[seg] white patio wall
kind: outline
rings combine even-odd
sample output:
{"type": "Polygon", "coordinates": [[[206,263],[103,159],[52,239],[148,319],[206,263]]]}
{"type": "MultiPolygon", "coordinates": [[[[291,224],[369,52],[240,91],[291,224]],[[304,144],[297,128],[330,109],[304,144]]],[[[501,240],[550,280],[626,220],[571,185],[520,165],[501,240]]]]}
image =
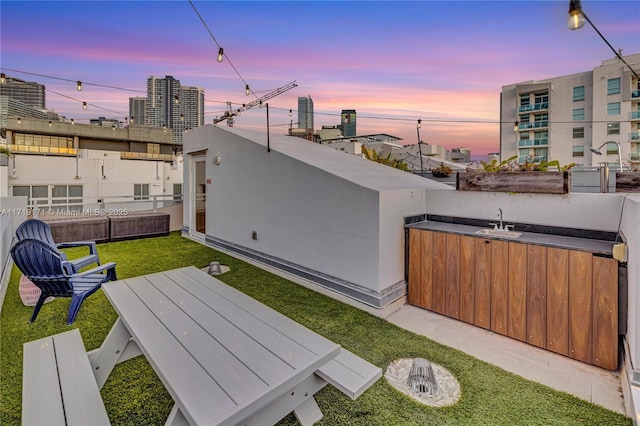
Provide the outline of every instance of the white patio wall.
{"type": "MultiPolygon", "coordinates": [[[[211,181],[206,186],[206,241],[212,245],[231,244],[235,248],[265,259],[273,258],[284,266],[301,271],[302,275],[311,276],[330,282],[343,293],[375,306],[395,291],[400,297],[406,293],[404,278],[404,217],[423,213],[425,209],[425,188],[446,186],[398,170],[297,138],[279,135],[270,135],[271,152],[267,152],[266,134],[238,129],[227,129],[208,125],[194,130],[185,135],[184,154],[206,152],[206,178],[211,181]],[[218,154],[221,164],[215,165],[213,159],[218,154]],[[251,238],[255,230],[258,239],[251,238]]],[[[191,162],[185,158],[185,194],[191,193],[191,162]]],[[[190,197],[185,196],[185,231],[188,232],[191,205],[190,197]]]]}
{"type": "Polygon", "coordinates": [[[10,254],[10,250],[15,232],[19,224],[26,219],[27,197],[0,197],[0,311],[3,304],[6,289],[10,275],[9,261],[10,254]]]}

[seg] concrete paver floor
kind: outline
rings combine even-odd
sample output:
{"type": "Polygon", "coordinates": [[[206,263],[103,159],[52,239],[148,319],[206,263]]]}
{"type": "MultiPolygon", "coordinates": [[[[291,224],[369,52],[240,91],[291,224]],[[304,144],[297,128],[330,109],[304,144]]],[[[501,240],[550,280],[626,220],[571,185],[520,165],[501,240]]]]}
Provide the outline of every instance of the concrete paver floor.
{"type": "Polygon", "coordinates": [[[567,393],[620,413],[626,414],[619,373],[586,364],[471,325],[413,306],[405,305],[386,317],[389,322],[443,344],[460,350],[470,355],[528,379],[567,393]]]}

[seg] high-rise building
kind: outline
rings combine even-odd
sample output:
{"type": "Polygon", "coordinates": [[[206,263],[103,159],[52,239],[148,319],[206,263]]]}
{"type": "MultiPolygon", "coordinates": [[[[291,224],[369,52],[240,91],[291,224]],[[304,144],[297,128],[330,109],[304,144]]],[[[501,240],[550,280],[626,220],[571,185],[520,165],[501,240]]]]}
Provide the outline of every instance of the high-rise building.
{"type": "Polygon", "coordinates": [[[5,82],[0,85],[0,95],[5,95],[26,105],[37,109],[44,110],[46,106],[45,86],[35,82],[29,82],[19,79],[7,76],[5,82]]]}
{"type": "Polygon", "coordinates": [[[180,113],[179,120],[173,124],[173,128],[178,128],[183,131],[204,125],[204,90],[198,87],[192,86],[182,86],[180,90],[180,113]]]}
{"type": "Polygon", "coordinates": [[[145,123],[146,97],[133,97],[129,99],[129,120],[131,124],[140,124],[144,125],[145,123]]]}
{"type": "Polygon", "coordinates": [[[355,137],[357,133],[356,128],[356,110],[352,109],[347,110],[342,110],[341,115],[341,125],[342,132],[344,137],[355,137]]]}
{"type": "Polygon", "coordinates": [[[149,126],[160,127],[171,130],[173,134],[173,142],[182,143],[183,132],[190,128],[197,127],[204,124],[204,89],[188,86],[182,87],[180,81],[171,76],[160,78],[149,76],[147,83],[147,96],[145,104],[144,124],[149,126]]]}
{"type": "MultiPolygon", "coordinates": [[[[519,162],[534,162],[558,160],[561,165],[572,163],[587,165],[596,165],[602,162],[618,165],[620,160],[624,162],[640,160],[640,89],[638,79],[623,62],[616,58],[602,61],[601,65],[589,71],[537,81],[530,81],[503,86],[501,94],[501,112],[500,151],[503,160],[516,155],[519,162]],[[594,154],[589,150],[601,148],[602,155],[594,154]]],[[[636,73],[640,70],[640,53],[623,57],[636,73]]]]}
{"type": "Polygon", "coordinates": [[[307,97],[298,97],[298,128],[302,129],[306,129],[313,134],[314,128],[314,117],[313,102],[309,94],[307,97]]]}

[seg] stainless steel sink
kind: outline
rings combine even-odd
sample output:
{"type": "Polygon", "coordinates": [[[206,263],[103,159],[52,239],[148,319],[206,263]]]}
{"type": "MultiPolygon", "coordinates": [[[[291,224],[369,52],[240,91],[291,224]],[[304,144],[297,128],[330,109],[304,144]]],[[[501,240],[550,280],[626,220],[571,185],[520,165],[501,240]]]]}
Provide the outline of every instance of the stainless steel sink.
{"type": "Polygon", "coordinates": [[[508,230],[495,229],[487,228],[476,231],[476,234],[491,236],[495,237],[510,238],[518,238],[523,234],[519,232],[508,230]]]}

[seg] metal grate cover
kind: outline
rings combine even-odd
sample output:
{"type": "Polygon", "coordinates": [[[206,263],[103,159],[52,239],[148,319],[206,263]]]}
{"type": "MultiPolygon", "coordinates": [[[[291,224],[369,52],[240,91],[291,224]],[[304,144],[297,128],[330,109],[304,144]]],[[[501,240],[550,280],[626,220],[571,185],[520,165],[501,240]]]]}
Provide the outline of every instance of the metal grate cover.
{"type": "Polygon", "coordinates": [[[417,395],[432,397],[438,395],[438,384],[431,364],[428,360],[421,358],[414,358],[408,378],[407,383],[408,388],[417,395]]]}

